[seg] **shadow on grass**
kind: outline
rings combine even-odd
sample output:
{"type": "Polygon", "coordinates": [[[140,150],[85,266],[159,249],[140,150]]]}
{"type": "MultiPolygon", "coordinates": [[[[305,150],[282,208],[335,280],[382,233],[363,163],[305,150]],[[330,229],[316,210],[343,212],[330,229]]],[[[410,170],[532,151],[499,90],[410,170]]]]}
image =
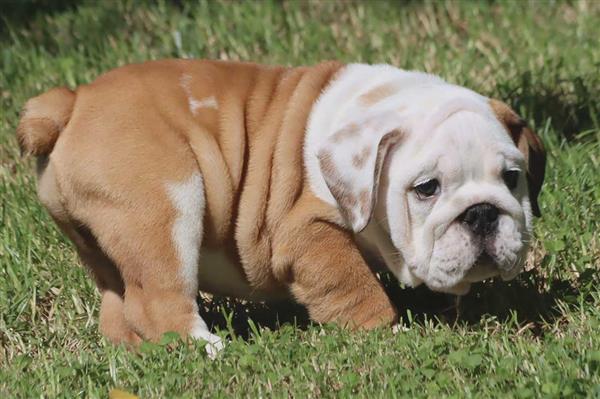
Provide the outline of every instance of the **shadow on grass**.
{"type": "Polygon", "coordinates": [[[2,1],[2,14],[0,17],[0,34],[4,34],[9,25],[14,28],[29,27],[31,23],[45,16],[61,13],[75,8],[82,3],[82,0],[17,0],[11,1],[2,1]]]}
{"type": "Polygon", "coordinates": [[[538,71],[525,71],[515,78],[498,85],[496,89],[500,98],[507,102],[526,119],[535,121],[537,126],[540,130],[548,119],[558,134],[568,140],[576,139],[581,132],[600,129],[600,106],[596,98],[596,94],[600,89],[600,80],[597,74],[592,74],[563,78],[564,74],[562,60],[544,67],[538,71]],[[539,81],[539,76],[546,76],[549,81],[539,81]]]}
{"type": "MultiPolygon", "coordinates": [[[[401,288],[393,276],[387,272],[380,276],[387,293],[397,307],[404,323],[408,325],[410,321],[422,324],[425,320],[437,320],[441,323],[451,325],[458,323],[476,328],[482,319],[492,317],[501,322],[511,319],[538,336],[543,335],[543,323],[555,321],[560,315],[559,306],[560,301],[572,304],[579,298],[579,291],[571,281],[561,280],[547,281],[534,270],[521,274],[516,280],[509,282],[494,280],[474,285],[470,293],[462,298],[458,307],[455,296],[433,292],[425,287],[412,288],[401,288]]],[[[210,301],[201,301],[201,314],[209,325],[223,329],[228,329],[225,313],[231,316],[231,327],[240,338],[247,339],[253,334],[250,319],[257,327],[276,330],[285,324],[291,324],[300,329],[307,329],[312,324],[304,307],[291,301],[273,303],[245,302],[227,298],[214,298],[210,301]]],[[[578,286],[592,283],[594,276],[590,273],[584,273],[579,277],[578,286]]]]}

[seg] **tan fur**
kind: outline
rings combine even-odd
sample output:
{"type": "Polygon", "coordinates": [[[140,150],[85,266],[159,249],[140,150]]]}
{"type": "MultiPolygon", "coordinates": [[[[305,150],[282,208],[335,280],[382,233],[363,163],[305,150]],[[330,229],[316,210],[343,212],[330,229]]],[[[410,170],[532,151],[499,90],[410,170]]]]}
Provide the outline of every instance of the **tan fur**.
{"type": "Polygon", "coordinates": [[[359,99],[365,106],[369,106],[374,104],[384,99],[393,95],[397,90],[393,85],[389,84],[383,84],[376,87],[361,95],[359,99]]]}
{"type": "MultiPolygon", "coordinates": [[[[176,210],[164,189],[165,184],[185,181],[196,172],[202,175],[206,205],[203,247],[227,247],[253,289],[276,297],[290,290],[296,299],[307,306],[312,319],[322,322],[334,321],[352,327],[371,328],[394,321],[396,313],[379,282],[362,259],[351,234],[338,226],[343,223],[338,210],[313,196],[303,173],[302,147],[307,118],[315,100],[342,65],[333,62],[302,68],[267,67],[239,63],[173,60],[131,65],[108,72],[89,85],[80,86],[75,94],[67,89],[56,89],[28,102],[18,130],[19,139],[26,150],[41,157],[38,192],[42,202],[76,247],[83,262],[91,271],[103,296],[99,329],[114,342],[138,343],[141,338],[157,340],[164,331],[189,333],[196,314],[195,295],[186,294],[186,283],[179,275],[180,264],[170,231],[176,220],[176,210]],[[201,108],[201,100],[213,97],[212,105],[201,108]]],[[[362,195],[352,200],[365,208],[370,200],[362,195]]]]}
{"type": "Polygon", "coordinates": [[[358,170],[364,167],[371,153],[371,147],[369,146],[364,147],[359,153],[353,155],[352,161],[354,168],[355,166],[358,170]]]}
{"type": "Polygon", "coordinates": [[[71,114],[75,100],[75,94],[67,88],[62,87],[53,89],[41,95],[31,99],[25,105],[22,113],[20,122],[17,128],[17,138],[22,151],[30,154],[37,155],[48,154],[52,149],[60,133],[67,123],[71,114]]]}
{"type": "Polygon", "coordinates": [[[351,124],[333,134],[331,138],[332,142],[339,143],[345,140],[353,138],[360,135],[360,126],[355,123],[351,123],[351,124]]]}
{"type": "Polygon", "coordinates": [[[541,213],[537,200],[544,178],[546,158],[546,154],[544,146],[541,140],[511,108],[506,104],[498,100],[490,99],[490,105],[497,118],[506,128],[514,143],[524,155],[527,166],[527,178],[533,214],[540,217],[541,213]]]}

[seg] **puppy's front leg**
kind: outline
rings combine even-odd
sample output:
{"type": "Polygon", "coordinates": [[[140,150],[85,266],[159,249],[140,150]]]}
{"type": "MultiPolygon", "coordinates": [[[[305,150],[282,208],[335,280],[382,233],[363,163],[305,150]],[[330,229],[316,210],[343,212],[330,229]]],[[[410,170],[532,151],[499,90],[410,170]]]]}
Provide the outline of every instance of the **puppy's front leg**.
{"type": "Polygon", "coordinates": [[[290,265],[288,277],[292,293],[299,302],[306,306],[312,319],[318,322],[335,322],[347,327],[369,329],[384,325],[391,325],[397,319],[397,311],[386,294],[381,284],[362,258],[350,233],[332,224],[325,222],[313,222],[303,230],[303,234],[288,244],[286,249],[295,255],[290,265]]]}

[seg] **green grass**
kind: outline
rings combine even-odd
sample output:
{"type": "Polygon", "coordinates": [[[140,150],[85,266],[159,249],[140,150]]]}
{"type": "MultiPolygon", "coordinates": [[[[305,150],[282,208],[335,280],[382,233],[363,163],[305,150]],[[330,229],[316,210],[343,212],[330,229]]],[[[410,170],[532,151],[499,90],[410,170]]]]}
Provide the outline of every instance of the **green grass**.
{"type": "Polygon", "coordinates": [[[598,2],[520,2],[290,3],[185,3],[182,7],[166,3],[27,0],[0,5],[0,169],[0,397],[106,397],[115,386],[143,397],[305,397],[309,396],[422,397],[600,397],[600,239],[598,235],[600,215],[600,8],[598,2]],[[137,354],[109,344],[97,333],[98,296],[90,279],[78,263],[73,249],[37,202],[32,160],[20,158],[14,136],[19,110],[26,99],[56,85],[86,83],[106,69],[132,62],[167,57],[224,58],[293,65],[313,63],[324,59],[391,63],[400,67],[429,71],[488,95],[503,98],[517,109],[543,137],[549,152],[547,177],[541,198],[543,217],[537,221],[535,246],[529,261],[530,270],[511,283],[485,282],[464,298],[456,322],[451,298],[424,290],[402,289],[388,280],[388,289],[403,312],[403,330],[395,334],[388,330],[354,334],[331,326],[310,325],[303,310],[289,305],[246,305],[224,300],[204,303],[204,313],[231,341],[218,360],[208,361],[201,344],[186,344],[168,335],[162,344],[145,344],[137,354]]]}

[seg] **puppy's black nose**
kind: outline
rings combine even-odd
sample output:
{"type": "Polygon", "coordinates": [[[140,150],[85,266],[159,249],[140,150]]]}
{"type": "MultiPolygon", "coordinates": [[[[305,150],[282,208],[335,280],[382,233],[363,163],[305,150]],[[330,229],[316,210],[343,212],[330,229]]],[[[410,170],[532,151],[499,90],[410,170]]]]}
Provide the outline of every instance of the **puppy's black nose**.
{"type": "Polygon", "coordinates": [[[496,207],[488,203],[480,203],[471,206],[458,218],[464,223],[476,234],[482,236],[488,235],[494,231],[497,228],[499,211],[496,207]]]}

